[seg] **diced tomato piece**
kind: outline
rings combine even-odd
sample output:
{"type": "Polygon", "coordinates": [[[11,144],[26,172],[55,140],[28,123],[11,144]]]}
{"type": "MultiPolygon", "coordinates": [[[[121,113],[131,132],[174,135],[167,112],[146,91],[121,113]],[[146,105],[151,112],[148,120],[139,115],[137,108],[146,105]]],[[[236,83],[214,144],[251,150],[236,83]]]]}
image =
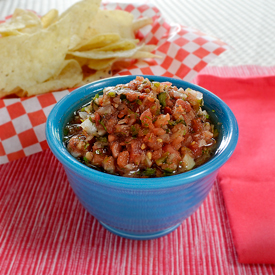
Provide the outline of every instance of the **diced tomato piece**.
{"type": "Polygon", "coordinates": [[[155,103],[155,98],[149,95],[148,98],[149,101],[153,103],[154,101],[155,103]]]}
{"type": "Polygon", "coordinates": [[[99,122],[101,118],[99,114],[100,113],[95,112],[95,122],[97,127],[99,124],[99,122]]]}
{"type": "Polygon", "coordinates": [[[102,164],[102,165],[104,169],[105,170],[110,173],[114,173],[115,169],[115,165],[114,158],[111,156],[106,156],[103,161],[102,164]]]}
{"type": "Polygon", "coordinates": [[[170,107],[165,107],[164,109],[164,113],[167,114],[172,114],[172,111],[170,107]]]}
{"type": "Polygon", "coordinates": [[[117,165],[121,168],[125,167],[128,164],[129,160],[129,153],[128,151],[124,151],[120,153],[119,154],[117,160],[117,165]]]}
{"type": "Polygon", "coordinates": [[[118,117],[121,118],[128,114],[128,108],[126,107],[124,108],[119,112],[118,117]]]}
{"type": "Polygon", "coordinates": [[[118,141],[115,141],[110,144],[110,148],[112,152],[113,157],[116,158],[117,158],[120,152],[121,148],[121,146],[118,141]]]}
{"type": "Polygon", "coordinates": [[[137,139],[135,140],[133,140],[130,145],[130,162],[137,164],[139,164],[141,160],[141,155],[142,151],[141,146],[142,143],[141,140],[137,139]]]}
{"type": "Polygon", "coordinates": [[[171,145],[177,150],[179,150],[181,147],[181,143],[184,139],[184,136],[178,136],[177,138],[172,141],[171,145]]]}
{"type": "Polygon", "coordinates": [[[103,100],[102,96],[101,98],[100,96],[98,99],[99,106],[102,106],[103,100]]]}
{"type": "Polygon", "coordinates": [[[169,152],[171,156],[172,153],[176,158],[176,159],[180,160],[181,158],[181,157],[178,151],[174,149],[174,147],[172,145],[168,144],[163,147],[163,152],[169,152]]]}
{"type": "Polygon", "coordinates": [[[189,102],[182,100],[183,99],[178,99],[175,104],[177,105],[175,106],[179,105],[183,107],[183,108],[186,112],[190,112],[192,108],[189,102]]]}
{"type": "Polygon", "coordinates": [[[162,114],[158,116],[156,122],[155,120],[154,126],[158,128],[159,127],[161,127],[167,125],[169,120],[170,120],[170,115],[168,114],[164,115],[162,114]]]}
{"type": "Polygon", "coordinates": [[[154,106],[156,105],[156,102],[155,101],[151,101],[151,96],[149,100],[149,98],[148,94],[143,101],[143,105],[142,106],[143,110],[150,109],[151,113],[155,113],[157,111],[158,107],[156,109],[154,106]],[[155,110],[154,112],[154,107],[155,109],[155,110]],[[153,109],[151,109],[152,107],[153,109]]]}
{"type": "Polygon", "coordinates": [[[140,100],[143,100],[146,96],[146,94],[142,93],[139,97],[140,100]]]}
{"type": "Polygon", "coordinates": [[[151,105],[150,110],[153,116],[159,115],[161,111],[160,110],[160,106],[161,106],[159,102],[155,102],[151,105]]]}
{"type": "Polygon", "coordinates": [[[165,81],[167,82],[162,82],[163,86],[164,85],[169,87],[173,84],[170,82],[165,81]]]}
{"type": "Polygon", "coordinates": [[[86,154],[87,150],[87,143],[85,142],[85,138],[86,137],[77,135],[78,136],[74,136],[69,140],[68,147],[67,147],[69,151],[74,157],[78,157],[83,156],[86,154]]]}
{"type": "Polygon", "coordinates": [[[191,150],[190,149],[190,148],[185,147],[187,146],[182,146],[180,149],[181,155],[183,156],[187,153],[191,156],[193,157],[193,154],[191,150]]]}
{"type": "Polygon", "coordinates": [[[169,163],[163,163],[161,166],[162,169],[167,171],[172,172],[176,170],[178,165],[178,162],[171,162],[169,163]]]}
{"type": "Polygon", "coordinates": [[[194,119],[191,121],[191,125],[194,131],[197,132],[201,132],[203,129],[203,125],[200,119],[201,118],[196,118],[198,119],[194,119]]]}
{"type": "Polygon", "coordinates": [[[110,142],[110,143],[116,140],[118,138],[114,135],[110,135],[112,134],[108,135],[108,142],[110,142]]]}
{"type": "Polygon", "coordinates": [[[144,137],[143,141],[146,143],[147,143],[154,142],[152,143],[156,142],[157,138],[154,134],[154,133],[151,132],[149,133],[144,137]]]}
{"type": "Polygon", "coordinates": [[[106,156],[107,155],[100,153],[102,154],[98,154],[94,153],[93,155],[92,164],[98,166],[102,166],[102,163],[104,159],[106,156]]]}
{"type": "Polygon", "coordinates": [[[105,126],[108,133],[110,134],[114,132],[114,126],[117,124],[118,120],[116,116],[112,116],[111,118],[105,121],[103,122],[105,122],[105,126]]]}
{"type": "Polygon", "coordinates": [[[202,148],[200,147],[199,146],[197,142],[194,141],[187,147],[191,149],[195,158],[199,157],[200,155],[201,157],[202,152],[202,148]]]}
{"type": "Polygon", "coordinates": [[[131,102],[137,100],[140,94],[139,92],[132,91],[128,91],[126,94],[126,98],[131,102]]]}
{"type": "Polygon", "coordinates": [[[185,136],[185,138],[183,142],[183,145],[188,147],[193,141],[192,135],[189,133],[188,132],[185,136]]]}
{"type": "Polygon", "coordinates": [[[149,127],[150,129],[154,128],[154,126],[152,120],[153,116],[152,118],[152,114],[150,110],[151,109],[149,109],[145,110],[141,115],[140,118],[142,125],[142,126],[147,128],[149,127]]]}
{"type": "Polygon", "coordinates": [[[136,82],[143,82],[144,81],[144,77],[140,76],[137,76],[136,78],[136,82]]]}
{"type": "Polygon", "coordinates": [[[142,126],[139,130],[138,135],[139,137],[143,137],[147,134],[149,133],[149,129],[147,128],[143,128],[142,126]]]}
{"type": "Polygon", "coordinates": [[[136,114],[130,114],[130,116],[128,120],[128,125],[132,125],[136,122],[137,118],[136,114]]]}
{"type": "Polygon", "coordinates": [[[152,130],[155,135],[160,136],[165,134],[166,132],[164,129],[160,128],[155,128],[152,130]]]}
{"type": "MultiPolygon", "coordinates": [[[[179,124],[175,125],[172,129],[172,133],[173,133],[170,138],[172,139],[170,140],[173,140],[180,136],[182,137],[188,132],[188,128],[184,125],[182,124],[179,124]]],[[[183,137],[182,141],[184,139],[183,137]]]]}
{"type": "Polygon", "coordinates": [[[166,105],[169,107],[173,107],[174,106],[174,102],[170,99],[167,99],[166,101],[166,105]]]}
{"type": "Polygon", "coordinates": [[[161,148],[162,148],[163,142],[164,141],[160,138],[158,138],[154,135],[155,134],[151,132],[147,134],[144,138],[145,139],[143,139],[147,146],[151,148],[153,150],[157,150],[161,148]]]}
{"type": "Polygon", "coordinates": [[[130,127],[129,125],[119,124],[114,127],[115,133],[120,134],[124,136],[129,136],[130,131],[130,127]]]}
{"type": "Polygon", "coordinates": [[[152,152],[152,158],[153,160],[157,160],[157,159],[161,158],[162,154],[162,149],[159,149],[152,152]]]}

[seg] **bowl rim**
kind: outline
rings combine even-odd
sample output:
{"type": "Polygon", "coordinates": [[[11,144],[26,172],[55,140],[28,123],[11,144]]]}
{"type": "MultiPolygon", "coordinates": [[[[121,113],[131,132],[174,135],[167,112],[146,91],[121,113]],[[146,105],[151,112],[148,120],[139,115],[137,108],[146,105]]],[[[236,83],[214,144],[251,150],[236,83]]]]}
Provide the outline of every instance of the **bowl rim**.
{"type": "Polygon", "coordinates": [[[72,171],[76,170],[81,171],[81,177],[92,177],[100,184],[112,187],[119,187],[139,189],[150,189],[174,187],[184,184],[189,184],[215,172],[230,158],[236,148],[239,132],[237,121],[234,114],[224,101],[214,94],[202,87],[192,83],[179,79],[162,76],[146,75],[125,75],[121,76],[116,76],[100,80],[81,86],[59,100],[52,109],[46,121],[46,139],[49,146],[54,155],[62,164],[64,166],[72,171]],[[192,89],[196,90],[208,95],[216,102],[219,104],[228,118],[229,128],[234,129],[234,131],[230,131],[228,136],[226,136],[226,140],[222,140],[226,142],[226,147],[217,155],[202,165],[186,172],[166,177],[152,178],[132,178],[108,174],[91,168],[81,163],[72,156],[63,145],[63,141],[58,139],[59,133],[57,125],[60,120],[56,118],[60,112],[60,108],[65,107],[66,103],[69,99],[82,93],[83,90],[98,91],[98,86],[102,89],[111,85],[105,85],[103,84],[122,79],[128,80],[128,82],[136,78],[136,76],[141,76],[145,78],[150,78],[160,82],[170,81],[177,87],[186,85],[192,89]]]}

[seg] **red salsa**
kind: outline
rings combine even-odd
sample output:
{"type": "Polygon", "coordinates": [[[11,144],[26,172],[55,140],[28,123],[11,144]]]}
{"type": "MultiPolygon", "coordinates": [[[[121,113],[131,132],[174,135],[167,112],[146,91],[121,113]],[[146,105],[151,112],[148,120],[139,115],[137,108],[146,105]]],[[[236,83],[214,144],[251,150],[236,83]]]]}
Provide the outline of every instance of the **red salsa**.
{"type": "Polygon", "coordinates": [[[129,83],[105,88],[102,95],[97,94],[90,102],[75,112],[70,122],[66,125],[64,133],[64,142],[70,154],[88,166],[111,174],[129,177],[159,177],[172,175],[188,171],[206,162],[214,152],[218,133],[209,119],[208,113],[202,109],[203,103],[203,97],[202,93],[189,89],[176,88],[169,82],[154,82],[139,76],[129,83]]]}

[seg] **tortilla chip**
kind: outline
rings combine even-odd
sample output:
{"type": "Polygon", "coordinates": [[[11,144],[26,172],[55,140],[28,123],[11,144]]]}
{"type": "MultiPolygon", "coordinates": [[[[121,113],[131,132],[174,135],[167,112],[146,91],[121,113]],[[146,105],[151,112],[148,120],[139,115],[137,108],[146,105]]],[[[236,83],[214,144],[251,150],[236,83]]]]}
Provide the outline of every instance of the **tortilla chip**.
{"type": "Polygon", "coordinates": [[[14,12],[12,17],[10,21],[5,23],[0,24],[0,32],[3,36],[12,35],[18,35],[21,33],[33,33],[42,28],[42,25],[38,16],[34,13],[30,11],[17,8],[14,12]]]}
{"type": "Polygon", "coordinates": [[[153,22],[152,18],[144,17],[145,18],[140,18],[133,22],[132,28],[134,32],[144,27],[153,23],[153,22]]]}
{"type": "Polygon", "coordinates": [[[98,50],[84,51],[81,52],[77,51],[73,52],[69,52],[69,54],[80,57],[82,57],[90,59],[98,59],[117,58],[128,58],[130,57],[138,51],[141,47],[140,46],[133,49],[128,50],[112,51],[102,51],[98,50]]]}
{"type": "Polygon", "coordinates": [[[107,59],[99,59],[101,60],[95,59],[89,59],[87,62],[87,66],[92,69],[96,70],[100,70],[105,69],[111,66],[116,60],[116,58],[111,58],[107,59]]]}
{"type": "Polygon", "coordinates": [[[150,52],[144,51],[137,51],[137,52],[133,54],[132,58],[137,59],[152,58],[161,58],[163,57],[154,54],[150,52]]]}
{"type": "Polygon", "coordinates": [[[51,9],[50,11],[43,16],[41,17],[41,21],[43,28],[46,28],[52,24],[57,20],[58,16],[58,11],[55,9],[51,9]]]}
{"type": "Polygon", "coordinates": [[[94,81],[109,77],[110,77],[112,73],[111,71],[111,67],[109,67],[101,70],[93,71],[89,74],[86,73],[83,79],[77,86],[80,86],[85,85],[94,81]]]}
{"type": "Polygon", "coordinates": [[[29,96],[86,84],[93,81],[111,76],[113,67],[118,68],[140,58],[153,58],[158,56],[150,53],[156,46],[138,45],[139,40],[135,39],[135,31],[153,22],[150,18],[141,18],[134,22],[134,17],[131,13],[120,10],[99,10],[101,0],[82,0],[72,6],[59,16],[57,10],[53,9],[40,18],[33,12],[20,9],[16,9],[11,19],[7,22],[0,25],[0,74],[0,97],[16,94],[20,96],[29,96]],[[127,58],[128,62],[121,62],[127,58]]]}
{"type": "Polygon", "coordinates": [[[110,33],[119,34],[121,38],[135,39],[135,36],[132,27],[132,25],[134,18],[132,14],[125,11],[119,10],[99,10],[95,17],[90,23],[86,32],[86,36],[91,37],[99,34],[110,33]]]}
{"type": "Polygon", "coordinates": [[[88,64],[89,59],[75,56],[68,54],[67,54],[65,59],[68,60],[73,59],[77,61],[81,67],[88,64]]]}
{"type": "Polygon", "coordinates": [[[89,36],[86,32],[84,36],[84,37],[77,46],[70,50],[73,50],[82,51],[89,50],[104,47],[112,43],[114,43],[120,40],[120,38],[121,38],[119,34],[105,33],[107,34],[100,34],[93,36],[89,36]]]}
{"type": "Polygon", "coordinates": [[[80,41],[80,39],[84,36],[85,32],[88,27],[90,23],[96,15],[98,11],[101,1],[102,0],[85,0],[78,2],[65,11],[65,12],[60,15],[59,20],[67,16],[69,16],[70,19],[71,33],[72,38],[70,42],[70,49],[75,47],[80,41]],[[75,38],[79,36],[79,40],[75,38]]]}
{"type": "Polygon", "coordinates": [[[81,68],[77,61],[73,60],[65,60],[62,65],[62,69],[57,77],[53,78],[50,79],[42,83],[37,84],[26,88],[22,91],[17,93],[18,96],[29,96],[41,94],[46,93],[50,91],[56,91],[74,87],[74,86],[82,81],[82,77],[83,77],[81,68]]]}
{"type": "Polygon", "coordinates": [[[97,49],[97,50],[104,51],[109,51],[130,50],[136,48],[137,44],[139,41],[140,40],[132,39],[122,39],[122,40],[115,42],[117,43],[112,43],[103,47],[97,49]]]}
{"type": "Polygon", "coordinates": [[[11,36],[0,38],[0,69],[0,91],[4,92],[8,95],[14,89],[18,87],[22,88],[23,90],[27,87],[32,86],[45,81],[52,77],[59,68],[64,60],[70,41],[70,18],[64,16],[64,18],[46,29],[40,31],[31,35],[26,34],[18,36],[11,36]]]}

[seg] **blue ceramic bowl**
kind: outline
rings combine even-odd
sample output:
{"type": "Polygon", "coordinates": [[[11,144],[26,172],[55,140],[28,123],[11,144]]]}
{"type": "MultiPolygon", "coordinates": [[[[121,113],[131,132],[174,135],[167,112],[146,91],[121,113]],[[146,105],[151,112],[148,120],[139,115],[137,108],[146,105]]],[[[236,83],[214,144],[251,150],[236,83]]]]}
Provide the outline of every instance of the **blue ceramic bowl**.
{"type": "Polygon", "coordinates": [[[143,240],[156,238],[167,234],[175,229],[187,218],[196,211],[210,192],[219,169],[231,156],[236,146],[238,137],[238,127],[237,122],[232,112],[224,102],[212,93],[200,87],[181,80],[157,76],[144,76],[151,80],[161,82],[168,81],[179,88],[190,88],[202,92],[204,96],[205,108],[219,131],[218,147],[213,157],[206,163],[199,167],[184,173],[167,177],[157,178],[130,178],[112,175],[89,168],[76,160],[66,149],[63,143],[63,130],[65,125],[71,117],[74,111],[87,102],[97,93],[106,87],[129,82],[137,76],[123,76],[104,79],[84,86],[73,91],[58,102],[51,111],[46,124],[46,135],[49,146],[53,153],[62,164],[64,168],[71,186],[82,205],[107,229],[116,234],[127,238],[143,240]]]}

